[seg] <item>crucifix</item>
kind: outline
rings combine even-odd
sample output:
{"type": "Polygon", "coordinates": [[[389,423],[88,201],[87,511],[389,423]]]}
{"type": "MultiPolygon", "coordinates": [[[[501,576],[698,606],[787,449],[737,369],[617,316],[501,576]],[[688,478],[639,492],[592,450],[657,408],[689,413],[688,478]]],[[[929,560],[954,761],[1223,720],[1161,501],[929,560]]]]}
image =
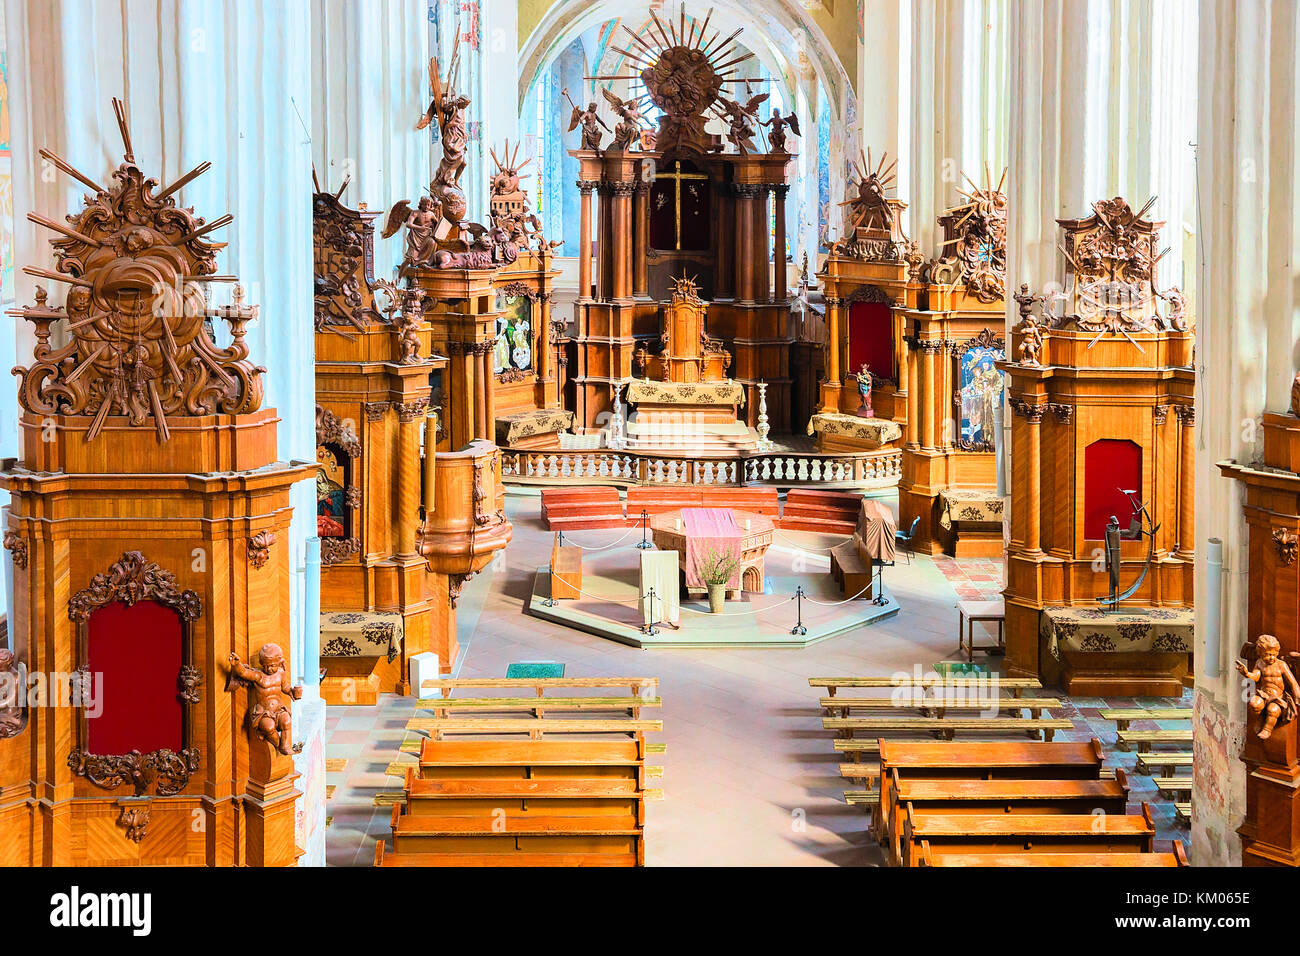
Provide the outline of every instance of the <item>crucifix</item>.
{"type": "Polygon", "coordinates": [[[656,172],[655,179],[667,179],[673,181],[674,187],[675,215],[675,249],[681,251],[682,225],[682,189],[683,181],[708,181],[708,176],[701,173],[692,173],[682,172],[681,160],[675,160],[673,172],[656,172]]]}

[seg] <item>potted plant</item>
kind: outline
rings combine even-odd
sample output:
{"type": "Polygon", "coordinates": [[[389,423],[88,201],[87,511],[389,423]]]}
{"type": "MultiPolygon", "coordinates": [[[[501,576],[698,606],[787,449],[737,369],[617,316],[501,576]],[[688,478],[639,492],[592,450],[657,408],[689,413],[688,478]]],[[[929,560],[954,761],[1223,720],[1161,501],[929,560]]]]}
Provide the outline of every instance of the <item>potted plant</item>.
{"type": "Polygon", "coordinates": [[[710,549],[700,563],[697,570],[701,579],[706,585],[711,613],[720,613],[724,605],[727,586],[739,568],[740,564],[739,558],[732,554],[710,549]]]}

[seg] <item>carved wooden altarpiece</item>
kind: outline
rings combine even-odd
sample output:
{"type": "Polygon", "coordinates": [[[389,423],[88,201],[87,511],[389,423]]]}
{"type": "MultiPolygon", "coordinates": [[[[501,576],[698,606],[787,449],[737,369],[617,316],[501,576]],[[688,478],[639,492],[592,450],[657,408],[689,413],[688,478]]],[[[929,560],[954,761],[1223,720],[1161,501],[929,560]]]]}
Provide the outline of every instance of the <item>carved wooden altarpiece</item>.
{"type": "Polygon", "coordinates": [[[41,156],[89,189],[83,207],[65,219],[28,216],[54,232],[55,269],[27,266],[23,271],[69,288],[60,306],[38,285],[34,304],[10,312],[33,326],[36,340],[32,364],[14,370],[19,379],[20,458],[0,474],[0,484],[13,496],[4,539],[25,557],[16,567],[9,624],[18,660],[51,694],[29,708],[27,728],[0,742],[1,863],[14,865],[290,865],[295,863],[293,762],[246,733],[243,698],[217,705],[231,651],[247,658],[272,641],[290,647],[288,534],[290,486],[311,476],[310,465],[276,461],[276,411],[261,408],[263,370],[249,359],[243,329],[258,315],[235,288],[229,305],[213,305],[213,285],[234,280],[215,273],[221,244],[205,238],[232,217],[207,222],[176,201],[181,188],[210,167],[206,162],[164,187],[136,166],[123,107],[114,101],[126,155],[105,186],[44,149],[41,156]],[[218,347],[208,329],[214,320],[228,323],[231,345],[218,347]],[[89,686],[91,697],[66,696],[89,686]]]}
{"type": "MultiPolygon", "coordinates": [[[[661,335],[659,306],[671,298],[671,281],[684,274],[698,276],[701,297],[709,301],[710,331],[733,356],[730,375],[744,390],[744,425],[756,426],[760,405],[758,384],[765,381],[768,416],[773,433],[791,432],[791,401],[789,308],[785,260],[789,151],[760,149],[756,112],[765,94],[737,104],[727,97],[744,89],[745,78],[728,74],[731,67],[744,74],[752,53],[736,53],[735,36],[711,33],[708,21],[688,23],[684,10],[680,16],[654,17],[658,29],[645,37],[629,33],[628,61],[636,65],[635,75],[593,77],[598,81],[638,81],[660,114],[652,150],[635,151],[633,143],[573,151],[580,164],[581,217],[574,381],[576,428],[593,430],[612,409],[613,385],[632,378],[634,356],[640,346],[653,347],[661,335]],[[704,127],[711,116],[727,117],[732,129],[731,148],[704,127]],[[593,215],[599,217],[599,257],[592,277],[593,215]],[[774,215],[776,259],[774,270],[768,217],[774,215]]],[[[619,101],[620,116],[629,112],[629,104],[619,101]]]]}
{"type": "Polygon", "coordinates": [[[1033,676],[1083,696],[1175,696],[1181,694],[1191,655],[1190,632],[1194,562],[1194,407],[1193,334],[1180,291],[1158,286],[1160,223],[1144,218],[1154,199],[1136,212],[1119,197],[1094,203],[1089,217],[1058,220],[1065,268],[1064,292],[1037,297],[1024,287],[1014,297],[1020,312],[1003,370],[1011,407],[1010,532],[1006,578],[1006,665],[1009,676],[1033,676]],[[1117,624],[1099,600],[1108,596],[1107,572],[1102,561],[1106,525],[1113,514],[1122,528],[1140,527],[1143,532],[1121,540],[1120,591],[1136,587],[1117,609],[1135,619],[1117,624]],[[1146,508],[1147,516],[1134,515],[1134,502],[1146,508]]]}

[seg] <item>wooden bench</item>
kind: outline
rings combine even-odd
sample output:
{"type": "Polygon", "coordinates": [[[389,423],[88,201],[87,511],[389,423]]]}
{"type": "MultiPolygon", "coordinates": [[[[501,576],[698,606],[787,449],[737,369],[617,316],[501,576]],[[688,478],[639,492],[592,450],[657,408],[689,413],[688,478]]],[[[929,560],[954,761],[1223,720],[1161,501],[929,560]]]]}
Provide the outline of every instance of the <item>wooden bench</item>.
{"type": "Polygon", "coordinates": [[[1122,815],[1126,813],[1128,798],[1127,780],[1120,769],[1116,778],[1076,779],[962,779],[900,778],[897,767],[891,769],[892,814],[876,821],[877,838],[885,846],[891,863],[901,865],[901,807],[910,806],[918,813],[975,814],[1015,813],[1028,814],[1095,814],[1122,815]]]}
{"type": "Polygon", "coordinates": [[[1189,776],[1168,776],[1153,778],[1153,784],[1162,795],[1172,797],[1178,794],[1190,794],[1193,788],[1193,778],[1189,776]]]}
{"type": "Polygon", "coordinates": [[[951,740],[956,731],[979,731],[1006,734],[1026,733],[1032,736],[1043,735],[1043,739],[1050,742],[1056,730],[1073,730],[1073,722],[1065,719],[1000,717],[822,717],[822,729],[838,731],[845,736],[853,736],[854,731],[867,730],[879,733],[902,732],[933,732],[942,739],[951,740]]]}
{"type": "Polygon", "coordinates": [[[1143,804],[1140,814],[1119,815],[1069,814],[981,814],[921,813],[906,805],[903,810],[901,851],[904,866],[921,866],[921,846],[927,842],[932,853],[984,853],[1019,852],[1034,853],[1094,852],[1152,853],[1154,848],[1155,827],[1147,805],[1143,804]]]}
{"type": "Polygon", "coordinates": [[[582,585],[582,549],[576,546],[560,546],[558,536],[551,552],[550,594],[551,600],[575,600],[579,598],[582,585]]]}
{"type": "Polygon", "coordinates": [[[542,734],[605,733],[642,733],[662,730],[662,721],[641,719],[625,720],[538,718],[421,718],[408,719],[405,729],[429,733],[433,739],[441,739],[444,734],[485,734],[508,735],[527,734],[534,739],[540,739],[542,734]]]}
{"type": "Polygon", "coordinates": [[[1173,752],[1150,751],[1137,755],[1135,772],[1145,775],[1152,775],[1156,772],[1156,768],[1163,770],[1165,776],[1173,776],[1177,767],[1191,767],[1193,762],[1193,755],[1188,752],[1173,752]]]}
{"type": "Polygon", "coordinates": [[[795,530],[842,535],[851,535],[855,532],[863,496],[858,493],[802,489],[790,489],[786,495],[778,527],[784,530],[795,530]]]}
{"type": "Polygon", "coordinates": [[[1192,805],[1189,800],[1188,802],[1175,802],[1175,810],[1176,820],[1181,824],[1186,825],[1190,825],[1192,816],[1192,805]]]}
{"type": "Polygon", "coordinates": [[[861,559],[854,542],[850,541],[836,546],[830,550],[830,572],[833,578],[839,585],[845,596],[864,600],[872,598],[873,570],[872,566],[861,559]]]}
{"type": "Polygon", "coordinates": [[[1127,745],[1136,745],[1139,753],[1146,753],[1150,751],[1153,745],[1166,744],[1191,745],[1193,738],[1190,728],[1186,730],[1122,731],[1117,733],[1117,744],[1125,745],[1119,749],[1127,749],[1127,745]]]}
{"type": "MultiPolygon", "coordinates": [[[[403,799],[394,804],[390,821],[392,849],[376,849],[376,866],[574,866],[578,865],[629,866],[644,864],[645,802],[662,797],[662,791],[644,786],[652,770],[644,761],[652,749],[640,732],[660,723],[625,719],[617,721],[569,721],[591,725],[618,725],[607,733],[632,734],[595,739],[560,736],[541,739],[509,740],[468,737],[424,740],[417,764],[406,766],[403,799]]],[[[500,722],[486,717],[445,723],[482,725],[477,729],[496,728],[500,722]]],[[[515,723],[548,723],[543,719],[515,723]]]]}
{"type": "Polygon", "coordinates": [[[642,707],[661,707],[660,697],[624,696],[611,697],[514,697],[453,698],[423,702],[416,710],[420,713],[429,713],[435,716],[448,716],[458,713],[501,713],[526,712],[539,717],[549,711],[564,712],[626,712],[635,718],[642,707]]]}
{"type": "Polygon", "coordinates": [[[1099,715],[1102,719],[1115,722],[1118,731],[1127,731],[1132,721],[1149,720],[1190,720],[1193,712],[1191,708],[1115,708],[1099,710],[1099,715]]]}
{"type": "Polygon", "coordinates": [[[820,707],[828,711],[837,711],[844,717],[852,711],[919,710],[941,717],[947,711],[1006,711],[1011,712],[1026,711],[1035,719],[1045,710],[1062,707],[1061,701],[1055,698],[995,698],[975,699],[922,697],[918,695],[904,698],[866,698],[824,697],[819,700],[820,707]]]}
{"type": "Polygon", "coordinates": [[[541,518],[549,530],[558,531],[589,529],[622,528],[626,525],[622,501],[618,489],[610,486],[594,486],[590,487],[544,489],[541,494],[541,518]]]}
{"type": "Polygon", "coordinates": [[[511,689],[516,690],[529,689],[535,691],[536,697],[542,697],[545,690],[559,688],[602,688],[627,687],[633,695],[641,695],[658,687],[658,678],[640,677],[567,677],[563,678],[443,678],[424,680],[421,685],[421,690],[438,690],[446,697],[450,697],[459,689],[511,689]]]}
{"type": "Polygon", "coordinates": [[[902,687],[928,688],[938,686],[963,689],[986,688],[991,691],[1008,691],[1017,698],[1025,690],[1039,690],[1043,685],[1035,678],[1005,678],[995,675],[991,677],[951,677],[935,673],[923,675],[919,678],[905,677],[809,677],[809,686],[825,688],[830,696],[834,696],[838,688],[869,689],[886,689],[902,687]]]}
{"type": "Polygon", "coordinates": [[[918,865],[944,867],[1176,867],[1189,865],[1182,841],[1174,841],[1171,853],[1076,852],[1050,853],[1023,852],[1019,853],[972,853],[934,852],[927,841],[923,841],[917,855],[918,865]]]}

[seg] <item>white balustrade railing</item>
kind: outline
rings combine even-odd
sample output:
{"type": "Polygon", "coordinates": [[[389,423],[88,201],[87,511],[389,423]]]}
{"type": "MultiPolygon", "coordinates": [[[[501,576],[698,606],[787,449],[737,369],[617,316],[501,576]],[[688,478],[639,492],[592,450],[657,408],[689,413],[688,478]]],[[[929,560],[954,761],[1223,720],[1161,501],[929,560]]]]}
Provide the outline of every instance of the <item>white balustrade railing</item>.
{"type": "Polygon", "coordinates": [[[504,481],[566,484],[588,482],[627,485],[695,485],[725,487],[764,485],[787,487],[804,486],[833,486],[857,488],[886,487],[896,485],[901,475],[901,451],[893,448],[869,452],[828,454],[789,452],[771,452],[716,459],[676,457],[627,451],[595,450],[502,450],[502,476],[504,481]]]}

